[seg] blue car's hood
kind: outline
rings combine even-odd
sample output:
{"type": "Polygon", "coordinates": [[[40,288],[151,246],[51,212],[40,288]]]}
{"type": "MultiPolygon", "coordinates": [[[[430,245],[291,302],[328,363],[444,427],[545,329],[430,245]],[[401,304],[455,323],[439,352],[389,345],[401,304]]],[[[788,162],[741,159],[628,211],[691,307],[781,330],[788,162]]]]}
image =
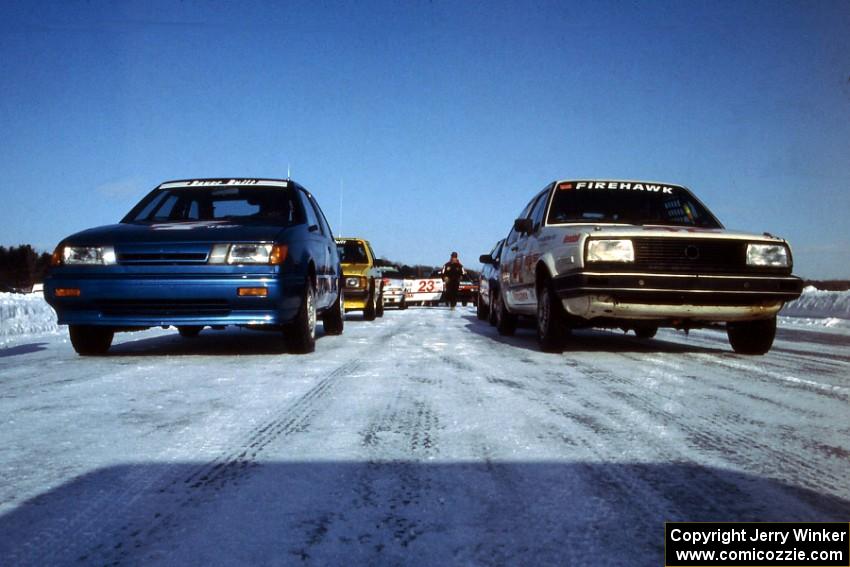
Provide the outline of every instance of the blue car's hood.
{"type": "Polygon", "coordinates": [[[275,241],[287,227],[257,224],[236,224],[230,221],[196,221],[190,222],[147,224],[137,224],[123,223],[92,228],[69,236],[63,241],[75,245],[103,245],[183,242],[240,242],[275,241]]]}

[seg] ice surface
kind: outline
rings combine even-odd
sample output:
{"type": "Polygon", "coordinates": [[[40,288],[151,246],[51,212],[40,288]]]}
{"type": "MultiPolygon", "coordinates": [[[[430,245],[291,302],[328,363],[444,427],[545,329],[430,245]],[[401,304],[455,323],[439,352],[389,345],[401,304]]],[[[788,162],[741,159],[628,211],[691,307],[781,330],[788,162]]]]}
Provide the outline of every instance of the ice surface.
{"type": "Polygon", "coordinates": [[[285,355],[277,333],[205,330],[196,339],[184,339],[171,329],[118,334],[108,357],[77,357],[63,333],[24,337],[0,352],[0,559],[2,565],[355,565],[662,565],[664,521],[845,521],[850,515],[850,432],[845,424],[850,391],[849,337],[824,327],[782,326],[770,354],[754,358],[733,354],[723,332],[701,329],[688,334],[662,329],[653,341],[613,332],[576,332],[560,355],[540,352],[532,329],[521,326],[514,337],[502,337],[470,309],[410,308],[367,323],[358,314],[347,317],[344,336],[320,336],[315,354],[285,355]]]}

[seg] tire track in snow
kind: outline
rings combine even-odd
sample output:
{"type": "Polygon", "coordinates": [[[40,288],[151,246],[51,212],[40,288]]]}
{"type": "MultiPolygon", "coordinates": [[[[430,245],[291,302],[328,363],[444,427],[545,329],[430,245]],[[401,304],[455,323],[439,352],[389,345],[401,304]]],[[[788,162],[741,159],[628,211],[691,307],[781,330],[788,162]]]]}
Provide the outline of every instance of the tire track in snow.
{"type": "MultiPolygon", "coordinates": [[[[762,503],[782,501],[784,509],[799,518],[818,519],[824,511],[774,489],[765,500],[754,498],[747,488],[728,483],[713,471],[717,468],[728,468],[728,462],[741,466],[748,472],[764,473],[757,465],[768,462],[774,457],[784,458],[789,455],[793,460],[792,467],[803,465],[815,472],[809,463],[792,454],[753,439],[751,424],[738,421],[718,422],[702,415],[695,415],[687,408],[679,407],[679,412],[666,409],[671,405],[677,406],[679,400],[664,394],[658,389],[648,390],[638,383],[620,380],[607,380],[605,376],[617,376],[605,368],[592,367],[580,361],[575,367],[591,376],[595,386],[604,392],[594,391],[593,400],[606,398],[623,404],[632,411],[624,411],[610,407],[605,410],[613,424],[627,416],[632,416],[630,422],[621,427],[622,440],[606,438],[604,443],[627,450],[632,445],[637,445],[641,452],[650,452],[663,462],[692,462],[709,467],[705,469],[707,478],[712,478],[712,489],[701,494],[699,507],[716,519],[734,516],[741,519],[759,519],[763,508],[762,503]],[[671,426],[690,443],[683,445],[676,435],[670,435],[671,426]],[[754,460],[749,454],[752,449],[766,454],[754,460]],[[645,432],[634,440],[634,431],[645,432]],[[696,456],[687,448],[698,450],[696,456]],[[730,460],[730,453],[740,458],[730,460]],[[649,420],[642,419],[641,415],[649,416],[649,420]]],[[[669,502],[674,512],[678,509],[676,492],[665,486],[654,492],[669,502]]],[[[631,360],[631,369],[637,364],[654,366],[655,362],[635,358],[631,360]]],[[[664,380],[663,374],[655,368],[655,379],[664,380]]],[[[667,374],[669,380],[679,380],[679,375],[667,374]]],[[[669,514],[663,517],[669,519],[682,516],[669,514]]],[[[694,502],[683,502],[690,509],[694,502]]]]}
{"type": "MultiPolygon", "coordinates": [[[[573,383],[564,381],[561,373],[548,371],[540,374],[537,358],[550,356],[539,353],[520,359],[530,365],[531,373],[521,376],[506,373],[506,369],[516,368],[506,360],[517,353],[501,351],[500,356],[472,358],[466,372],[478,377],[479,384],[469,384],[472,391],[480,389],[482,381],[494,387],[483,393],[492,398],[488,405],[503,408],[505,412],[520,411],[531,402],[531,410],[536,409],[562,423],[569,422],[570,427],[554,426],[544,422],[534,428],[558,440],[560,447],[567,445],[567,453],[559,452],[558,456],[571,462],[586,463],[601,463],[611,460],[611,454],[604,449],[615,431],[598,416],[601,407],[597,401],[586,399],[576,403],[576,389],[573,383]],[[556,396],[565,390],[568,396],[556,396]]],[[[473,550],[459,550],[458,558],[475,563],[496,564],[523,562],[526,557],[513,555],[516,549],[504,544],[516,522],[525,526],[532,525],[539,520],[529,517],[525,498],[519,489],[525,482],[510,476],[512,472],[520,469],[499,463],[499,453],[507,448],[498,446],[498,440],[484,438],[478,443],[475,460],[486,463],[487,478],[483,480],[497,487],[500,509],[514,510],[510,518],[494,518],[486,520],[485,529],[491,538],[473,550]]],[[[627,505],[634,513],[632,529],[654,530],[656,517],[673,517],[662,489],[629,472],[627,467],[588,467],[576,467],[576,477],[569,480],[570,485],[587,487],[579,490],[583,494],[596,494],[594,498],[583,497],[582,501],[615,502],[614,507],[627,505]]],[[[546,562],[549,557],[552,564],[585,562],[599,542],[587,537],[582,527],[604,519],[612,511],[607,506],[595,507],[580,512],[581,521],[570,526],[571,514],[555,525],[537,526],[539,536],[533,545],[535,560],[546,562]]],[[[634,541],[617,540],[606,542],[607,547],[630,546],[622,549],[623,556],[635,554],[634,541]]],[[[661,554],[657,546],[647,541],[643,554],[648,557],[661,554]]],[[[541,413],[523,412],[522,419],[541,423],[541,413]]]]}
{"type": "MultiPolygon", "coordinates": [[[[620,398],[637,410],[648,411],[654,420],[673,426],[686,435],[695,448],[702,452],[706,451],[722,461],[741,467],[750,472],[774,475],[778,472],[782,478],[807,487],[819,487],[835,494],[841,494],[846,480],[842,472],[824,469],[823,463],[807,458],[798,451],[765,440],[763,435],[758,435],[764,425],[741,412],[725,412],[722,419],[696,413],[697,405],[692,406],[680,414],[665,409],[662,405],[678,403],[680,400],[668,394],[665,388],[657,388],[650,391],[632,383],[629,390],[611,390],[611,394],[620,398]]],[[[656,376],[669,384],[680,380],[686,373],[680,365],[657,358],[648,359],[623,354],[630,362],[631,367],[642,367],[645,374],[655,372],[656,376]],[[659,366],[671,367],[673,372],[659,370],[659,366]]],[[[594,371],[599,377],[611,371],[603,369],[594,371]]],[[[692,377],[687,380],[691,383],[701,378],[692,377]]],[[[651,439],[643,439],[642,443],[650,443],[651,439]]]]}
{"type": "MultiPolygon", "coordinates": [[[[743,374],[748,378],[775,385],[780,384],[819,394],[824,394],[830,397],[844,401],[850,400],[850,387],[820,382],[806,378],[801,378],[788,373],[800,369],[799,364],[792,367],[775,364],[768,360],[765,365],[759,365],[729,358],[712,359],[697,354],[693,356],[703,363],[707,362],[716,366],[720,366],[732,371],[743,374]]],[[[832,372],[831,377],[836,375],[832,372]]]]}
{"type": "MultiPolygon", "coordinates": [[[[560,427],[546,428],[548,436],[571,445],[571,450],[578,446],[592,451],[597,458],[610,459],[612,442],[627,449],[630,444],[648,448],[664,462],[694,462],[694,455],[683,452],[674,439],[660,444],[652,429],[675,427],[688,438],[698,441],[694,448],[700,451],[710,450],[724,462],[732,462],[752,471],[765,463],[780,462],[784,477],[799,482],[799,468],[807,471],[805,486],[815,484],[839,493],[840,474],[825,480],[821,470],[793,452],[753,439],[754,426],[744,418],[730,423],[720,422],[700,415],[697,423],[705,423],[707,427],[686,423],[690,416],[666,410],[663,406],[680,401],[657,390],[648,391],[643,385],[609,370],[605,366],[628,368],[633,375],[647,374],[647,357],[613,352],[615,359],[602,358],[596,365],[572,359],[564,363],[590,379],[578,387],[557,378],[558,373],[546,372],[541,376],[529,375],[524,383],[539,383],[547,377],[555,379],[545,386],[542,395],[529,394],[529,398],[541,404],[553,414],[568,420],[589,434],[567,438],[560,427]],[[748,458],[729,459],[729,447],[748,458]],[[617,440],[617,433],[628,433],[631,437],[627,443],[617,440]],[[551,389],[567,394],[555,401],[551,389]],[[634,438],[634,431],[646,431],[637,442],[634,438]],[[760,456],[752,459],[753,448],[760,456]],[[627,359],[623,364],[617,362],[621,357],[627,359]],[[608,445],[605,451],[597,449],[603,445],[608,445]]],[[[712,495],[716,502],[708,505],[708,509],[727,510],[737,507],[735,499],[720,491],[712,495]]],[[[816,516],[808,505],[789,501],[789,508],[795,507],[808,517],[816,516]]],[[[661,379],[681,381],[682,369],[676,367],[676,373],[657,377],[661,379]]],[[[654,360],[649,363],[651,370],[658,373],[654,360]]],[[[729,486],[731,495],[741,491],[735,487],[729,486]]],[[[705,463],[705,458],[697,456],[697,462],[705,463]]],[[[498,382],[497,378],[488,381],[498,382]]]]}
{"type": "Polygon", "coordinates": [[[311,537],[311,530],[320,525],[323,532],[344,533],[355,546],[351,549],[350,562],[358,564],[399,564],[423,534],[430,534],[441,530],[440,522],[423,520],[420,509],[434,500],[435,484],[427,467],[422,464],[438,456],[440,433],[443,427],[431,397],[444,391],[445,385],[440,372],[434,372],[434,365],[422,363],[423,358],[432,359],[435,355],[428,351],[429,347],[440,348],[440,341],[420,343],[420,336],[433,336],[418,322],[414,333],[411,319],[403,319],[403,323],[392,329],[390,344],[396,355],[402,350],[401,362],[393,367],[392,379],[375,382],[382,387],[377,405],[366,412],[365,424],[358,428],[359,449],[363,452],[363,465],[351,483],[352,500],[345,515],[327,513],[319,511],[301,521],[306,530],[297,537],[298,544],[289,547],[288,554],[300,561],[312,561],[321,564],[326,557],[323,539],[311,537]],[[407,349],[413,356],[405,356],[407,349]]]}
{"type": "MultiPolygon", "coordinates": [[[[600,450],[598,422],[583,408],[564,409],[553,402],[550,388],[553,372],[541,377],[506,375],[515,365],[516,350],[501,348],[482,357],[473,354],[462,359],[440,352],[431,353],[436,360],[433,369],[448,365],[456,374],[451,378],[459,399],[508,412],[521,409],[511,399],[530,401],[558,419],[569,419],[584,431],[572,439],[570,459],[582,462],[603,462],[610,456],[600,450]]],[[[523,469],[499,464],[499,453],[512,450],[497,439],[490,439],[491,432],[471,434],[480,440],[475,443],[473,461],[485,463],[484,471],[477,470],[473,474],[484,474],[480,482],[494,487],[499,499],[497,508],[503,513],[509,509],[508,517],[473,516],[471,520],[482,524],[482,530],[490,535],[473,548],[462,547],[453,550],[456,561],[480,564],[499,564],[521,562],[527,558],[524,554],[516,555],[516,548],[508,542],[517,522],[526,527],[539,520],[528,516],[527,504],[519,488],[525,485],[523,479],[513,478],[514,471],[523,469]]],[[[624,502],[640,510],[634,518],[646,518],[644,527],[648,530],[654,529],[651,518],[664,516],[666,502],[659,489],[619,467],[599,468],[586,467],[572,482],[600,495],[600,499],[624,502]]],[[[556,534],[551,531],[565,528],[560,524],[543,528],[533,546],[535,561],[543,561],[551,555],[553,564],[562,562],[569,556],[579,563],[587,559],[595,543],[586,537],[578,526],[556,534]]],[[[593,522],[594,515],[608,513],[594,509],[586,511],[582,524],[593,522]]],[[[479,336],[473,339],[476,348],[493,341],[489,337],[479,336]]],[[[660,555],[658,547],[648,542],[646,554],[660,555]]],[[[537,353],[521,359],[535,365],[533,358],[549,356],[537,353]]],[[[622,541],[611,541],[610,546],[623,545],[622,541]]],[[[479,504],[486,509],[490,504],[483,500],[479,504]]],[[[559,382],[553,389],[564,385],[559,382]]],[[[630,548],[623,553],[636,551],[630,548]]]]}
{"type": "Polygon", "coordinates": [[[121,493],[110,490],[102,491],[98,496],[86,495],[87,505],[62,522],[62,527],[37,534],[31,540],[20,545],[23,555],[12,554],[10,565],[42,565],[74,561],[83,564],[117,565],[152,538],[179,525],[183,510],[200,505],[229,485],[236,484],[256,466],[256,459],[270,445],[306,430],[317,413],[323,410],[321,405],[344,379],[361,370],[365,363],[356,358],[336,368],[322,378],[304,394],[272,418],[246,432],[240,440],[230,443],[231,449],[184,476],[166,479],[168,464],[163,465],[163,475],[150,479],[151,466],[140,466],[120,479],[121,493]],[[104,523],[104,518],[128,517],[133,517],[118,529],[116,523],[104,523]],[[143,514],[133,507],[138,504],[144,504],[143,514]]]}

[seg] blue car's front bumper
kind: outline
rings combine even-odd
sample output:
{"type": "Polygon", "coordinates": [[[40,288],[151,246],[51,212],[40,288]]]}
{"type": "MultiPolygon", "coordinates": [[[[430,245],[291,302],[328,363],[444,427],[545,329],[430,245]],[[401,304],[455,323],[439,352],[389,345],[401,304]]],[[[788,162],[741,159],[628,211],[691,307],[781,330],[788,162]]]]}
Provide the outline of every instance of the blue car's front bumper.
{"type": "Polygon", "coordinates": [[[100,268],[62,268],[54,271],[45,281],[45,298],[56,311],[60,324],[124,327],[144,327],[178,325],[282,325],[294,320],[301,305],[305,279],[303,275],[279,273],[277,268],[228,267],[214,269],[181,269],[178,273],[164,272],[162,268],[146,270],[137,267],[130,271],[120,267],[100,268]],[[266,288],[267,297],[238,296],[238,288],[266,288]],[[79,297],[56,297],[56,288],[79,288],[79,297]]]}

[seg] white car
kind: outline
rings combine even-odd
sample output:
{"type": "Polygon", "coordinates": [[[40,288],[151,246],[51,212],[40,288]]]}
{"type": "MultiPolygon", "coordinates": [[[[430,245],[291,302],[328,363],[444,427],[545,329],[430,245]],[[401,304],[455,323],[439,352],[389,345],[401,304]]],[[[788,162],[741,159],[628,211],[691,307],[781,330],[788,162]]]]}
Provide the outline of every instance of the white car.
{"type": "Polygon", "coordinates": [[[407,279],[404,281],[405,291],[405,300],[407,305],[425,305],[434,306],[438,304],[442,297],[444,289],[444,282],[438,275],[430,278],[423,278],[407,279]]]}
{"type": "Polygon", "coordinates": [[[407,303],[405,297],[405,281],[403,275],[397,267],[393,266],[385,266],[377,268],[381,273],[383,284],[383,302],[385,307],[397,307],[402,310],[407,308],[407,303]]]}
{"type": "Polygon", "coordinates": [[[493,306],[498,330],[503,335],[513,334],[519,314],[535,318],[539,342],[545,351],[559,350],[571,328],[602,327],[632,330],[641,338],[652,338],[660,326],[687,329],[725,324],[733,351],[745,354],[764,354],[771,348],[776,332],[776,316],[785,302],[799,297],[803,282],[792,274],[792,252],[786,241],[773,235],[728,231],[686,187],[664,183],[602,180],[566,180],[551,183],[528,202],[506,238],[499,264],[500,291],[493,306]]]}

